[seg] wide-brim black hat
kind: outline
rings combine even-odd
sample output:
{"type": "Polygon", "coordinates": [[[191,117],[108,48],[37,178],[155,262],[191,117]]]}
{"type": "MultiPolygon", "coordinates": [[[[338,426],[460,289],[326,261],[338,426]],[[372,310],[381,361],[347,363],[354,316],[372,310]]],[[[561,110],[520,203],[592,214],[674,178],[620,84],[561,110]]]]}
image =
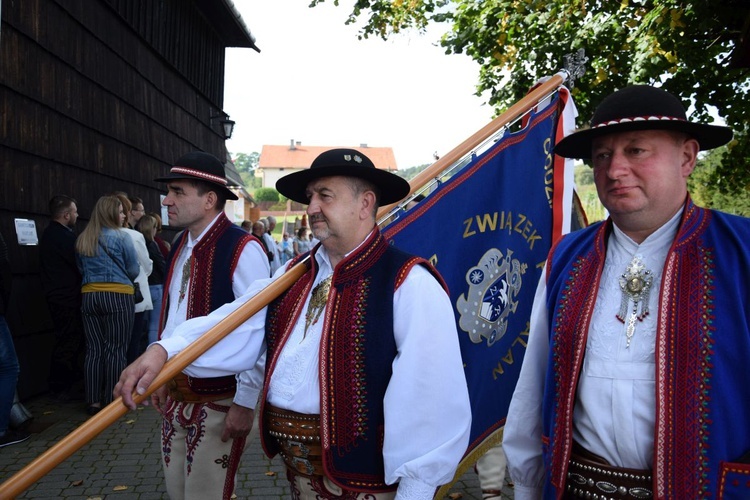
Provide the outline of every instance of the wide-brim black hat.
{"type": "Polygon", "coordinates": [[[238,198],[227,186],[228,182],[226,176],[224,165],[214,156],[208,153],[195,151],[188,153],[179,158],[171,169],[168,175],[154,179],[157,182],[168,182],[181,179],[200,180],[214,185],[222,191],[229,200],[237,200],[238,198]]]}
{"type": "Polygon", "coordinates": [[[554,152],[562,157],[587,159],[591,157],[592,139],[614,133],[642,130],[671,130],[685,133],[698,141],[701,150],[713,149],[729,142],[732,137],[732,130],[728,127],[695,123],[687,120],[685,109],[679,99],[667,91],[646,85],[633,85],[615,92],[604,99],[597,108],[588,128],[577,131],[563,138],[554,148],[554,152]]]}
{"type": "Polygon", "coordinates": [[[407,196],[410,190],[409,182],[396,175],[377,168],[369,158],[359,151],[352,149],[331,149],[320,154],[312,163],[310,168],[284,176],[275,183],[277,191],[291,200],[304,204],[309,203],[306,193],[307,187],[310,182],[323,177],[338,176],[355,177],[364,179],[375,185],[380,191],[380,205],[386,205],[397,202],[407,196]]]}

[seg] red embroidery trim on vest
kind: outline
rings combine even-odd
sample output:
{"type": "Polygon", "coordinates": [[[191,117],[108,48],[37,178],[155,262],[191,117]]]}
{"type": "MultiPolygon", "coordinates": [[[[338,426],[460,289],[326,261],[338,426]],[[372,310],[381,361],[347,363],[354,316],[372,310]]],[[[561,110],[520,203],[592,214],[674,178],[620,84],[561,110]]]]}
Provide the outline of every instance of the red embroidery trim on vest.
{"type": "Polygon", "coordinates": [[[578,258],[566,278],[554,319],[555,331],[551,340],[551,349],[554,374],[557,397],[555,401],[555,418],[549,438],[551,445],[551,482],[558,488],[563,488],[566,478],[569,458],[572,451],[572,427],[577,383],[585,350],[589,327],[597,295],[589,292],[598,289],[599,275],[603,260],[604,240],[608,225],[603,224],[596,237],[596,248],[587,255],[578,258]],[[582,282],[592,286],[579,286],[582,282]]]}
{"type": "Polygon", "coordinates": [[[707,463],[704,457],[707,453],[709,414],[713,362],[715,289],[712,276],[715,272],[713,250],[703,246],[700,237],[710,221],[710,213],[689,203],[685,211],[678,236],[664,268],[659,309],[660,315],[657,338],[657,424],[654,456],[657,497],[673,492],[700,492],[701,497],[709,495],[707,463]],[[684,425],[673,425],[679,421],[684,425]]]}
{"type": "Polygon", "coordinates": [[[366,433],[369,427],[368,404],[364,366],[365,349],[364,344],[367,325],[364,314],[368,306],[369,280],[360,280],[349,284],[354,293],[336,297],[335,306],[331,308],[331,317],[341,317],[341,311],[348,311],[347,315],[340,320],[341,327],[337,332],[337,342],[341,341],[350,348],[329,351],[329,367],[337,367],[342,378],[335,379],[332,371],[328,377],[336,386],[345,388],[346,405],[331,405],[340,410],[339,414],[330,416],[336,430],[332,433],[331,445],[345,452],[362,435],[366,433]]]}

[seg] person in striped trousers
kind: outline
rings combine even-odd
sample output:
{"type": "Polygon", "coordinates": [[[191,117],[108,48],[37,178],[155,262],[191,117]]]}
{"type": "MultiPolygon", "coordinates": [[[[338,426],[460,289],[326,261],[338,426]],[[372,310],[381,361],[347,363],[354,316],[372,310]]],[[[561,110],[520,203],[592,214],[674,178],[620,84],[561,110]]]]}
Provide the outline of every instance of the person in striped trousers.
{"type": "Polygon", "coordinates": [[[108,195],[100,198],[97,202],[87,226],[76,241],[76,251],[77,263],[82,275],[82,312],[86,342],[86,352],[84,368],[87,411],[90,415],[97,413],[102,406],[112,402],[112,391],[126,363],[126,355],[133,326],[135,301],[133,280],[139,275],[139,265],[132,241],[121,229],[125,216],[122,204],[117,197],[108,195]]]}

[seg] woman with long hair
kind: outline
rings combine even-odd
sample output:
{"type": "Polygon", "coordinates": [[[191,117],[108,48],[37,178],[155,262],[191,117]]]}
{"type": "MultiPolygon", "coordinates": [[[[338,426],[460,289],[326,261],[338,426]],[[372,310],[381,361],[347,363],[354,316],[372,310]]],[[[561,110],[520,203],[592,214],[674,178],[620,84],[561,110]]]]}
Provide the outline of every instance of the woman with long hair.
{"type": "Polygon", "coordinates": [[[163,293],[163,286],[165,275],[166,265],[166,261],[156,241],[156,235],[158,231],[159,224],[156,218],[149,214],[145,214],[137,223],[136,227],[144,236],[150,259],[153,261],[153,268],[151,273],[148,278],[149,288],[151,298],[153,305],[153,309],[145,312],[145,322],[148,333],[148,344],[155,342],[158,338],[159,323],[163,293]]]}
{"type": "MultiPolygon", "coordinates": [[[[130,238],[135,250],[140,269],[135,281],[139,286],[144,300],[135,303],[135,313],[132,333],[127,354],[127,364],[132,363],[142,352],[142,346],[145,342],[145,328],[146,312],[152,309],[152,301],[149,288],[148,277],[152,273],[153,263],[150,257],[144,236],[138,231],[131,228],[127,219],[123,222],[123,232],[130,238]]],[[[127,214],[132,212],[132,204],[127,194],[119,191],[114,193],[123,205],[123,210],[127,214]]]]}
{"type": "Polygon", "coordinates": [[[85,376],[85,388],[88,414],[93,415],[112,400],[112,391],[126,365],[126,354],[133,326],[134,314],[134,291],[133,280],[138,276],[139,264],[131,239],[124,234],[121,228],[127,217],[117,196],[103,196],[97,201],[88,224],[76,241],[77,264],[82,275],[82,312],[86,339],[85,376]]]}
{"type": "Polygon", "coordinates": [[[171,245],[163,239],[160,235],[162,231],[162,220],[160,215],[156,212],[149,212],[148,214],[156,220],[156,235],[154,236],[154,240],[157,244],[165,260],[169,257],[169,253],[171,249],[171,245]]]}

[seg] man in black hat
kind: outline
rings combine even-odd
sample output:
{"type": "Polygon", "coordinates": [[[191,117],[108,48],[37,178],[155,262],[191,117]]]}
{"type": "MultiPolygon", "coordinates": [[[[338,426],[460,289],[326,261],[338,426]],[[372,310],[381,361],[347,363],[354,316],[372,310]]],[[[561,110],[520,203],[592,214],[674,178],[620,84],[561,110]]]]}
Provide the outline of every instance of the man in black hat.
{"type": "Polygon", "coordinates": [[[504,446],[517,498],[748,498],[750,464],[750,402],[750,377],[747,366],[750,355],[750,220],[694,206],[687,191],[687,179],[695,167],[698,152],[730,142],[733,133],[728,128],[689,122],[681,101],[664,90],[636,84],[609,95],[597,108],[590,127],[561,139],[554,152],[565,157],[590,159],[600,200],[609,212],[609,219],[563,237],[551,251],[534,302],[528,346],[504,430],[504,446]]]}
{"type": "MultiPolygon", "coordinates": [[[[173,245],[169,256],[167,276],[164,284],[165,298],[162,303],[159,339],[180,345],[183,341],[175,329],[188,319],[206,315],[241,295],[253,281],[270,276],[269,262],[258,240],[231,222],[224,213],[225,201],[238,199],[227,187],[224,167],[218,159],[208,153],[192,152],[181,157],[171,169],[169,174],[154,180],[167,183],[168,193],[163,202],[167,208],[170,225],[186,229],[173,245]]],[[[164,417],[162,429],[162,456],[168,493],[172,499],[197,498],[229,498],[233,492],[235,476],[252,422],[258,391],[246,383],[249,374],[218,376],[211,370],[189,369],[152,395],[152,402],[164,417]]]]}
{"type": "MultiPolygon", "coordinates": [[[[404,179],[376,168],[365,155],[354,149],[334,149],[320,154],[309,169],[285,176],[276,183],[277,190],[292,200],[307,204],[310,227],[320,243],[309,254],[309,269],[289,289],[208,353],[226,350],[225,360],[221,355],[202,356],[195,364],[242,368],[253,366],[262,352],[246,348],[253,338],[265,335],[266,346],[265,382],[261,396],[261,440],[268,456],[282,455],[294,498],[401,498],[432,499],[437,487],[450,481],[468,444],[471,416],[452,306],[439,275],[426,260],[403,253],[384,240],[375,222],[378,205],[394,203],[408,194],[410,187],[404,179]],[[242,354],[248,358],[240,365],[229,364],[242,354]]],[[[143,392],[165,361],[170,348],[151,347],[141,361],[125,370],[118,386],[128,405],[133,388],[143,392]]],[[[233,307],[227,305],[220,312],[186,323],[180,330],[186,337],[197,336],[223,318],[233,307]]],[[[257,282],[235,306],[267,284],[257,282]]]]}

